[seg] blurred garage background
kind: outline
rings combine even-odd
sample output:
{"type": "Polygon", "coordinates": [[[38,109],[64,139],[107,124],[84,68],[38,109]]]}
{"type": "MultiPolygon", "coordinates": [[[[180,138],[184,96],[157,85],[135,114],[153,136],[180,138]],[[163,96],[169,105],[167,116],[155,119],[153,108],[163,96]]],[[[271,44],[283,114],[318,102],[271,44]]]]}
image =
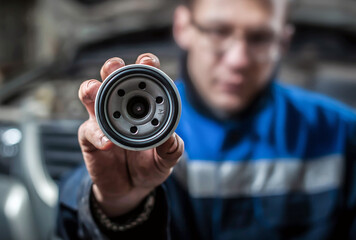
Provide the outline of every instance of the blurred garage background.
{"type": "MultiPolygon", "coordinates": [[[[133,63],[135,58],[143,52],[151,52],[159,56],[163,70],[173,78],[178,76],[180,53],[171,38],[171,23],[172,13],[177,0],[1,0],[0,9],[0,190],[0,239],[55,239],[53,231],[59,179],[82,162],[82,158],[76,136],[78,127],[88,116],[77,97],[77,92],[81,81],[92,78],[98,78],[101,65],[110,57],[120,56],[128,63],[133,63]]],[[[296,32],[291,48],[281,67],[281,80],[287,82],[335,97],[356,109],[356,0],[297,0],[290,20],[295,24],[296,32]]]]}

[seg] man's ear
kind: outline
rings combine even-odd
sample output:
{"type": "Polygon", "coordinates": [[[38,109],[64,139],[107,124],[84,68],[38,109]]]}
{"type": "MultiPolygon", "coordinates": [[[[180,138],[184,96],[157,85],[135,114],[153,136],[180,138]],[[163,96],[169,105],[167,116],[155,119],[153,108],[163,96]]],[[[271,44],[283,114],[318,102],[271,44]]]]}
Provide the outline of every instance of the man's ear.
{"type": "Polygon", "coordinates": [[[286,54],[289,49],[295,30],[294,26],[290,24],[288,24],[284,27],[282,39],[281,48],[283,54],[286,54]]]}
{"type": "Polygon", "coordinates": [[[184,6],[180,6],[176,8],[174,15],[173,28],[173,32],[174,38],[179,47],[183,49],[184,50],[188,50],[190,46],[190,43],[192,39],[192,34],[191,19],[191,13],[189,9],[184,6]]]}

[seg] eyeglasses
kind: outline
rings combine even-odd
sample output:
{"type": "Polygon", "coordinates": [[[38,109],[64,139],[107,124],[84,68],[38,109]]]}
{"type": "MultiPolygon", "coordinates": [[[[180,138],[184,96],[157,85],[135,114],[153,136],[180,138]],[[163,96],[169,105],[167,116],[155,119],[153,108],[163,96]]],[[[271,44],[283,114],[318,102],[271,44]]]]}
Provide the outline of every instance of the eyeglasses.
{"type": "Polygon", "coordinates": [[[205,26],[196,22],[193,18],[190,23],[201,33],[204,34],[208,41],[210,49],[214,51],[216,54],[220,55],[226,52],[232,45],[236,37],[240,40],[245,42],[246,46],[249,56],[255,60],[260,61],[264,61],[272,59],[277,57],[278,53],[277,47],[280,42],[279,38],[276,33],[272,30],[268,29],[264,29],[252,30],[242,34],[237,34],[233,28],[225,26],[205,26]]]}

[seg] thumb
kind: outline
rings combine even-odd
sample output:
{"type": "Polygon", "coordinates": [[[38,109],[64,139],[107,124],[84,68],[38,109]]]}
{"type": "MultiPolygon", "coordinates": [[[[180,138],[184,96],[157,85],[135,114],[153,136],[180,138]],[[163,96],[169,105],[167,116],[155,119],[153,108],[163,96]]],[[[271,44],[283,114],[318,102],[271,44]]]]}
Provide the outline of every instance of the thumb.
{"type": "Polygon", "coordinates": [[[175,133],[173,133],[171,137],[164,143],[156,148],[156,151],[159,158],[162,162],[162,163],[165,167],[170,168],[174,166],[182,155],[184,151],[184,143],[182,139],[175,133]]]}

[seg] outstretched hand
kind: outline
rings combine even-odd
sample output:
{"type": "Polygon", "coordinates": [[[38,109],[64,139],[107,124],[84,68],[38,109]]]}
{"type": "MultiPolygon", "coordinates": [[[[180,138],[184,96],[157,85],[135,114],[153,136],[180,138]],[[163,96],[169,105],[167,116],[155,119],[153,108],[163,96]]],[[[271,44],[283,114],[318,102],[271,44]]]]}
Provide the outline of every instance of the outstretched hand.
{"type": "MultiPolygon", "coordinates": [[[[80,126],[78,133],[79,142],[83,153],[85,163],[93,183],[93,193],[98,203],[106,215],[110,217],[118,216],[126,213],[135,208],[152,190],[165,181],[170,174],[172,167],[176,164],[183,153],[184,149],[184,144],[181,138],[175,133],[163,144],[155,148],[143,151],[132,151],[121,148],[113,144],[102,132],[96,120],[94,107],[95,103],[95,97],[102,82],[92,79],[82,83],[79,90],[79,98],[88,111],[89,119],[80,126]]],[[[103,66],[100,73],[103,80],[114,71],[126,65],[123,60],[119,58],[110,58],[103,66]]],[[[160,64],[158,58],[152,54],[147,53],[139,56],[136,61],[136,64],[144,64],[159,68],[160,64]]]]}

